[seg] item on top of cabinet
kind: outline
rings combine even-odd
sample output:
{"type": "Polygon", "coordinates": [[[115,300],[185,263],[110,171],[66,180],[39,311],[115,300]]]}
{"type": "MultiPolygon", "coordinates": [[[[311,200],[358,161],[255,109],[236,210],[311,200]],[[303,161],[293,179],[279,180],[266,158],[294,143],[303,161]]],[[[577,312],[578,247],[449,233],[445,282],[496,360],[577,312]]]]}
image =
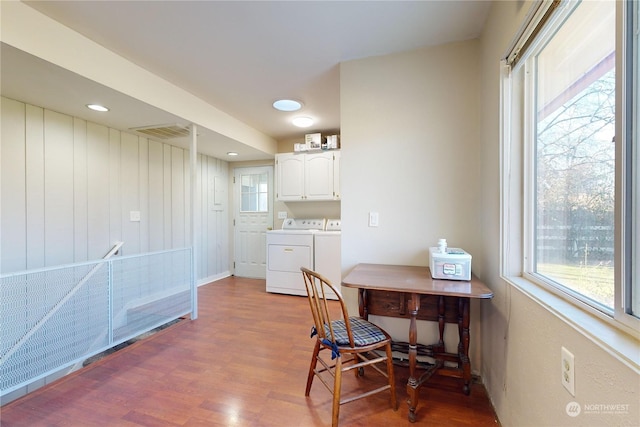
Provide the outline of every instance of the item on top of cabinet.
{"type": "Polygon", "coordinates": [[[330,135],[326,136],[326,141],[327,149],[336,149],[340,148],[340,136],[338,135],[330,135]]]}
{"type": "Polygon", "coordinates": [[[429,253],[430,257],[429,264],[432,278],[437,279],[443,279],[467,281],[471,280],[471,267],[472,255],[459,248],[446,248],[443,254],[440,247],[429,247],[429,253]]]}
{"type": "Polygon", "coordinates": [[[294,152],[300,152],[307,151],[308,147],[309,146],[305,143],[295,143],[294,146],[294,152]]]}
{"type": "Polygon", "coordinates": [[[306,134],[305,137],[305,143],[306,143],[309,150],[320,149],[321,149],[322,140],[322,136],[321,133],[315,133],[313,134],[306,134]]]}

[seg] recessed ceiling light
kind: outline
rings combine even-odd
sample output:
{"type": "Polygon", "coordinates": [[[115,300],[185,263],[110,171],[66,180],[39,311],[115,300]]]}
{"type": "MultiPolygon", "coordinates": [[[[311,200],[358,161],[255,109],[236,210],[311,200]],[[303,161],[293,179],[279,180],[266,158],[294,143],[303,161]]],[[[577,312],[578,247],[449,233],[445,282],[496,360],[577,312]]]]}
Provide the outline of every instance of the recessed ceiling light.
{"type": "Polygon", "coordinates": [[[302,103],[298,101],[287,99],[282,99],[274,102],[273,107],[278,110],[288,112],[300,110],[302,107],[302,103]]]}
{"type": "Polygon", "coordinates": [[[98,104],[87,104],[86,107],[92,110],[100,112],[105,112],[109,111],[109,108],[106,107],[98,104]]]}
{"type": "Polygon", "coordinates": [[[227,152],[227,155],[230,156],[238,156],[238,153],[236,152],[227,152]]]}
{"type": "Polygon", "coordinates": [[[312,126],[314,122],[312,118],[308,117],[295,117],[292,122],[295,126],[300,127],[308,127],[312,126]]]}

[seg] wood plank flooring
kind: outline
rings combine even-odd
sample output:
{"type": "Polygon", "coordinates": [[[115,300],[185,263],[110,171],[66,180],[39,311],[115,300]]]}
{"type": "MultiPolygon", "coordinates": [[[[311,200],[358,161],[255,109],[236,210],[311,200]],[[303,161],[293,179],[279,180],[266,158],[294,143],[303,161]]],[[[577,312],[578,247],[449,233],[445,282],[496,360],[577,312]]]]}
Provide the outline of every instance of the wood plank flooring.
{"type": "MultiPolygon", "coordinates": [[[[310,397],[306,398],[304,392],[313,343],[309,336],[311,317],[306,298],[265,293],[265,281],[230,277],[199,288],[199,317],[196,321],[184,320],[1,408],[0,423],[2,427],[21,426],[182,426],[328,426],[331,421],[331,395],[317,379],[313,384],[310,397]]],[[[446,426],[498,426],[498,422],[482,385],[473,383],[471,396],[464,396],[457,379],[442,378],[435,381],[439,387],[431,386],[422,389],[415,425],[446,426]]],[[[382,393],[341,406],[340,423],[344,426],[408,426],[406,398],[407,368],[396,367],[398,411],[391,410],[388,394],[382,393]]],[[[346,374],[343,384],[343,394],[364,384],[384,380],[372,374],[358,379],[346,374]]]]}

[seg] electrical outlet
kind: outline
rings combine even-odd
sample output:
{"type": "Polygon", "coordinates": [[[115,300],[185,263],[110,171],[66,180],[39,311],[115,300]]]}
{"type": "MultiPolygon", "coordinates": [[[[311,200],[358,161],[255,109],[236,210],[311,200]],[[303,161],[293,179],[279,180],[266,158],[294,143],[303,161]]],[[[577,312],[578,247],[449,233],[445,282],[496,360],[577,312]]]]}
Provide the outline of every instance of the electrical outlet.
{"type": "Polygon", "coordinates": [[[575,374],[574,355],[570,352],[564,347],[562,347],[561,352],[561,369],[562,375],[561,380],[562,384],[567,390],[571,395],[575,397],[575,374]]]}

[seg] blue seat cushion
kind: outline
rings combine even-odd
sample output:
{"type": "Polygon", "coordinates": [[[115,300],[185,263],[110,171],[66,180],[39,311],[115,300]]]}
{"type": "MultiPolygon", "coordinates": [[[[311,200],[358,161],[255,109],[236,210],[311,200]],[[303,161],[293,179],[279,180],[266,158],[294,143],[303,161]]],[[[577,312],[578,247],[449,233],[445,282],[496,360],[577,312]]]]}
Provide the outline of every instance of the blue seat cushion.
{"type": "MultiPolygon", "coordinates": [[[[349,319],[354,340],[355,346],[364,346],[376,343],[385,340],[386,337],[382,330],[375,325],[365,320],[358,317],[350,317],[349,319]]],[[[335,340],[338,345],[344,345],[349,346],[350,344],[344,320],[334,320],[332,324],[335,336],[335,340]]],[[[330,331],[328,325],[325,325],[325,333],[327,337],[330,337],[330,331]]]]}

